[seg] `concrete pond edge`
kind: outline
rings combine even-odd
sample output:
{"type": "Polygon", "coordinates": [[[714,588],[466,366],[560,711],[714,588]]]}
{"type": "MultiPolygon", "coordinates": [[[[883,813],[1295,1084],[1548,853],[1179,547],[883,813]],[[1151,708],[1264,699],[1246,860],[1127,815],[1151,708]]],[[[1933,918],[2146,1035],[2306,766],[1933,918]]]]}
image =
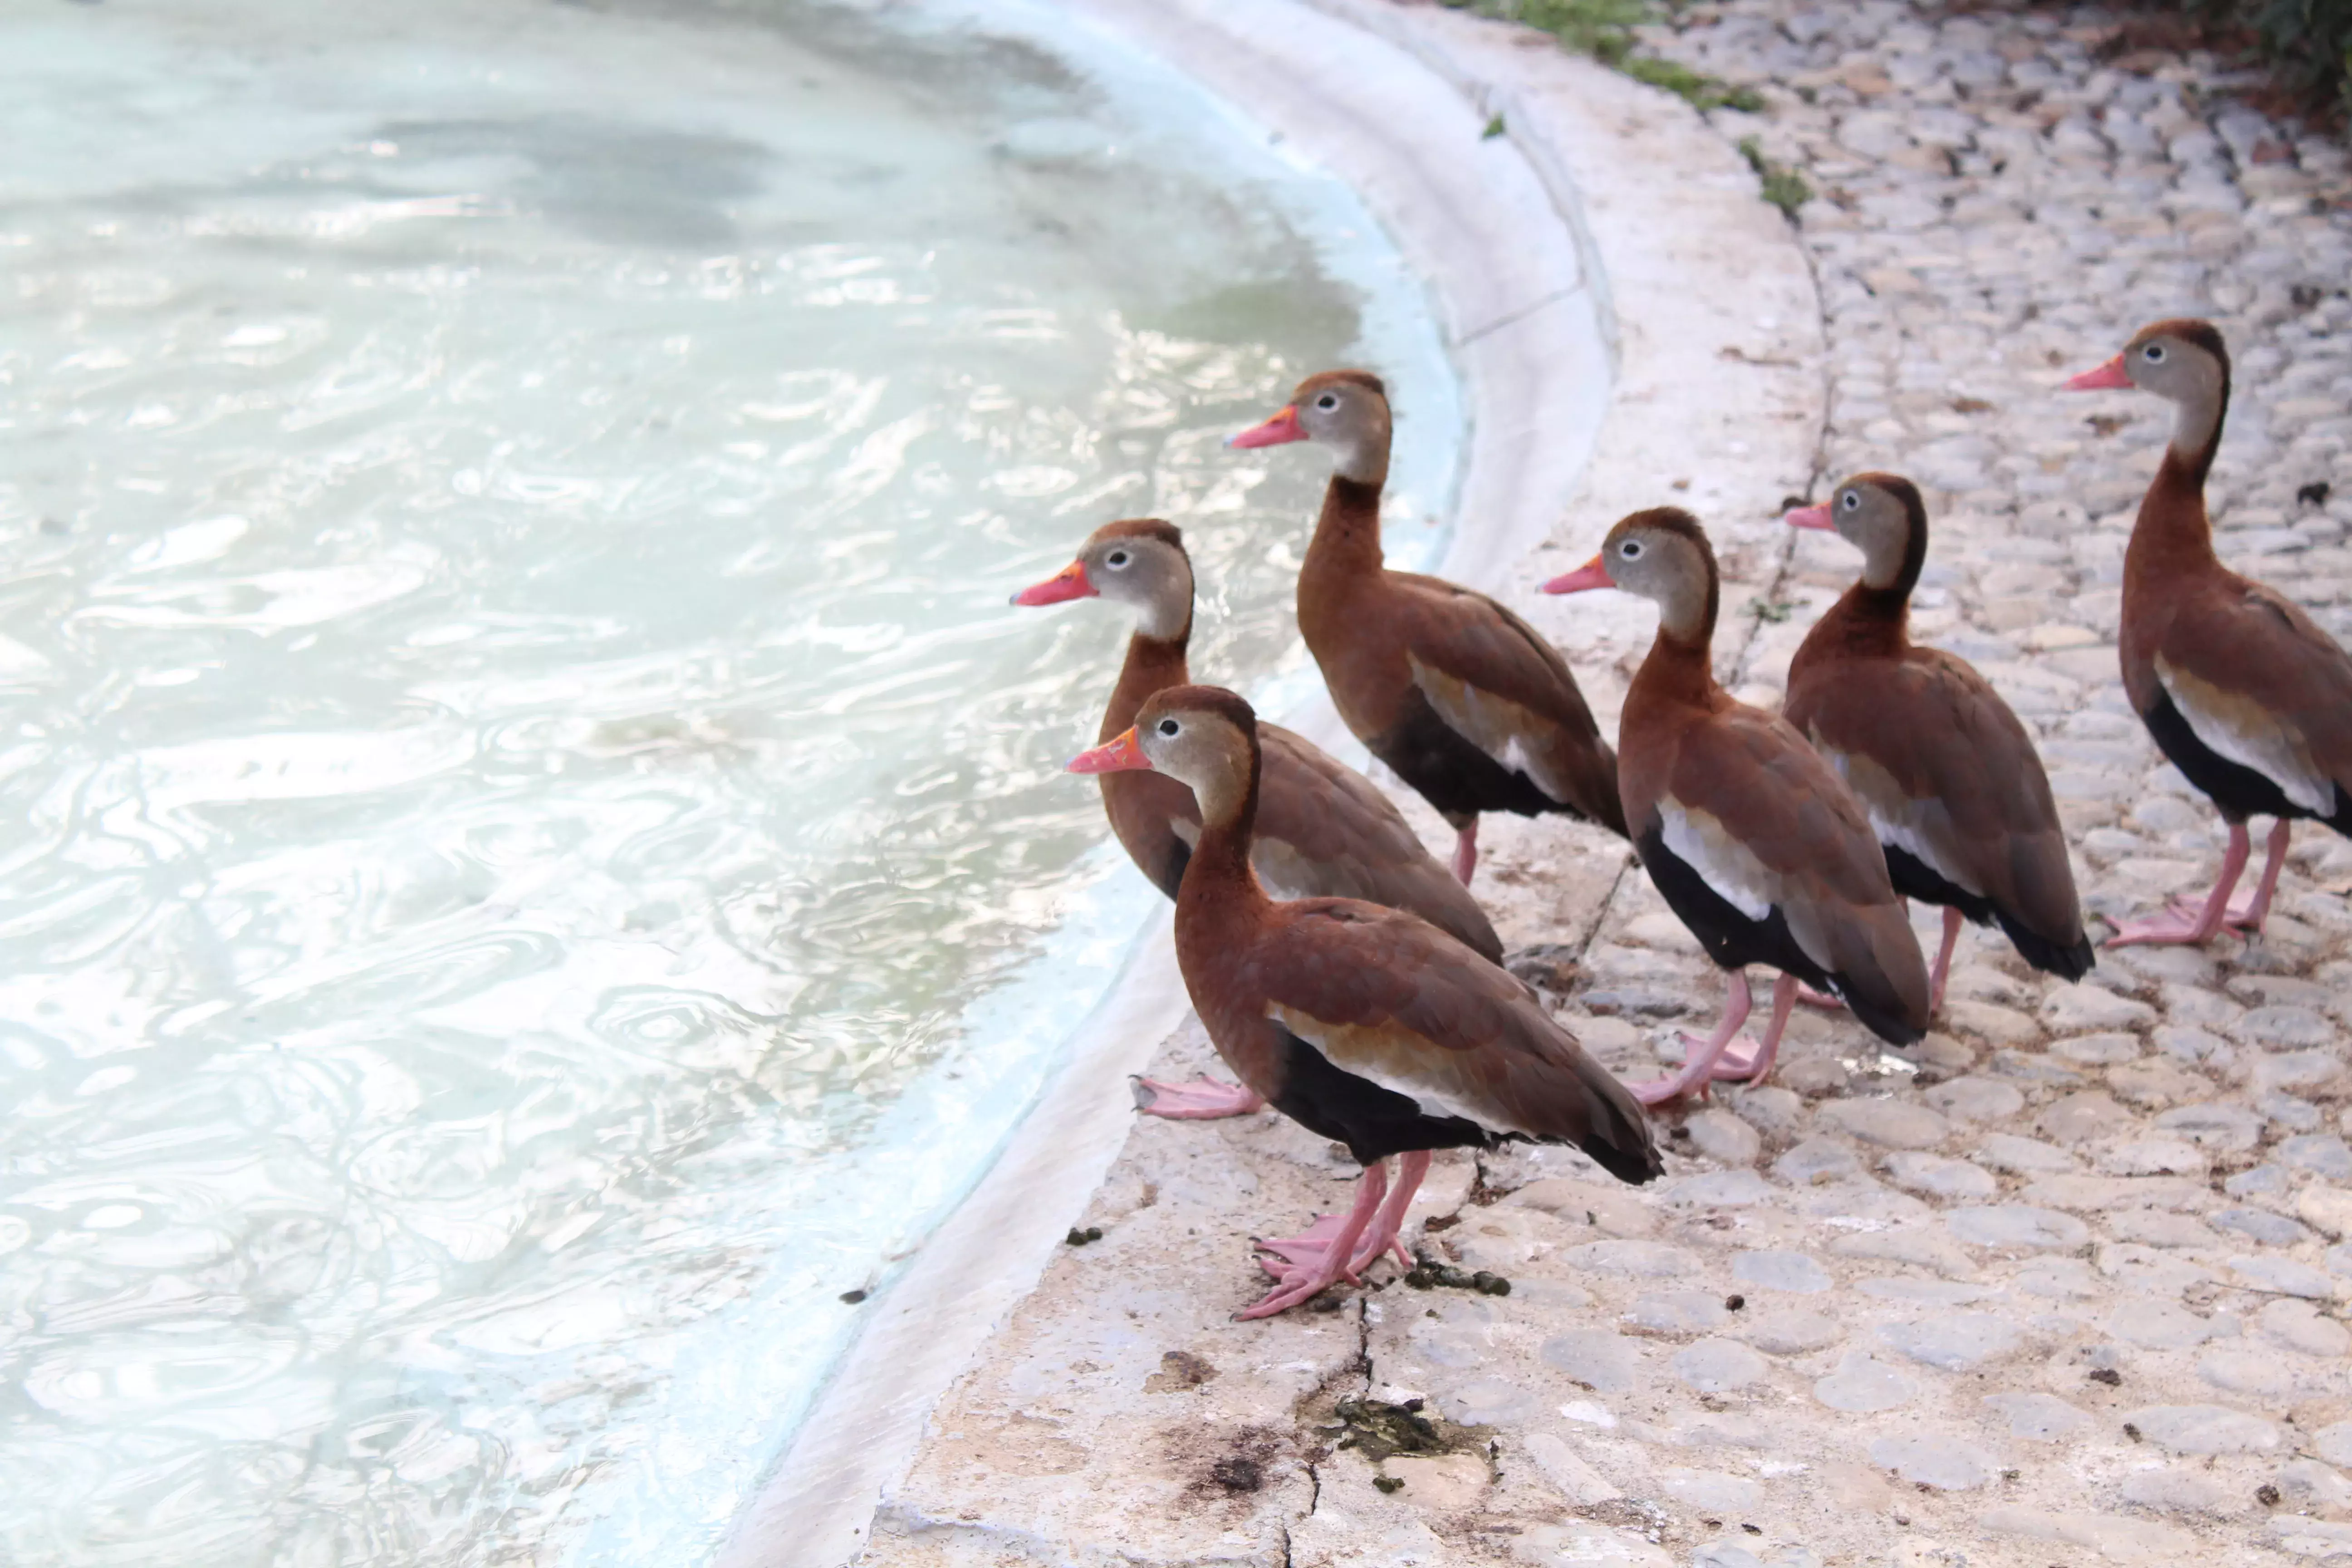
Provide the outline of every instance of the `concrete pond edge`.
{"type": "MultiPolygon", "coordinates": [[[[1441,572],[1511,601],[1571,652],[1646,637],[1645,618],[1632,604],[1540,599],[1539,580],[1583,557],[1622,512],[1671,500],[1786,562],[1772,500],[1814,484],[1825,420],[1822,310],[1805,253],[1737,151],[1682,101],[1560,50],[1548,37],[1433,6],[1358,0],[1067,0],[1074,24],[1106,28],[1172,62],[1360,193],[1427,288],[1464,384],[1470,422],[1454,533],[1441,572]]],[[[976,1189],[887,1290],[717,1560],[725,1568],[837,1568],[861,1552],[882,1496],[913,1460],[931,1410],[958,1378],[981,1363],[1120,1152],[1133,1118],[1122,1080],[1147,1064],[1188,1012],[1163,913],[1139,941],[1120,980],[1073,1037],[1080,1042],[976,1189]]],[[[1319,697],[1289,721],[1328,744],[1347,739],[1319,697]]]]}

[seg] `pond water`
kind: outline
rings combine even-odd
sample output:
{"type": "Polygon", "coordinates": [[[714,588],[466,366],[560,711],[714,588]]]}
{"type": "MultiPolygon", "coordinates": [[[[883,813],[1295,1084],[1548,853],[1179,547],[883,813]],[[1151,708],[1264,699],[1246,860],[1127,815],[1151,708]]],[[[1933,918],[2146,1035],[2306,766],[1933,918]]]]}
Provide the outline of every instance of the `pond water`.
{"type": "Polygon", "coordinates": [[[1244,462],[1219,447],[1310,369],[1346,360],[1396,374],[1403,426],[1395,511],[1443,515],[1461,425],[1455,388],[1417,289],[1353,197],[1152,63],[1025,5],[580,5],[519,0],[336,7],[282,0],[0,2],[0,1561],[29,1564],[693,1563],[710,1551],[858,1317],[841,1294],[875,1287],[984,1166],[1110,974],[1153,895],[1106,848],[1095,791],[1055,770],[1091,732],[1124,627],[1100,605],[1016,613],[1003,604],[1106,518],[1158,512],[1187,528],[1208,594],[1197,667],[1255,687],[1296,666],[1289,586],[1320,486],[1307,463],[1244,462]]]}

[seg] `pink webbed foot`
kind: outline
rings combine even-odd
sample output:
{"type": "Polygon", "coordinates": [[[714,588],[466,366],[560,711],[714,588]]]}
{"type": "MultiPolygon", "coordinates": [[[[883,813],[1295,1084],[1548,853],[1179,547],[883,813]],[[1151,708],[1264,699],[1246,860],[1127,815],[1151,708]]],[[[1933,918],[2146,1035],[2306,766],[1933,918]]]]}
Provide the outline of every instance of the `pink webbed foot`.
{"type": "MultiPolygon", "coordinates": [[[[1255,1243],[1262,1268],[1279,1279],[1288,1271],[1283,1265],[1302,1268],[1318,1268],[1328,1258],[1334,1240],[1345,1230],[1349,1215],[1321,1215],[1300,1237],[1260,1239],[1255,1243]]],[[[1339,1272],[1349,1283],[1359,1283],[1361,1272],[1386,1253],[1393,1254],[1402,1267],[1411,1269],[1414,1261],[1393,1233],[1384,1237],[1375,1234],[1381,1227],[1376,1224],[1360,1239],[1355,1255],[1339,1272]]]]}
{"type": "MultiPolygon", "coordinates": [[[[2261,930],[2263,911],[2257,910],[2258,897],[2256,889],[2250,889],[2231,897],[2225,907],[2221,921],[2223,927],[2256,935],[2261,930]]],[[[2193,922],[2202,915],[2203,900],[2186,895],[2176,895],[2168,905],[2168,915],[2193,922]]]]}
{"type": "Polygon", "coordinates": [[[1250,1114],[1264,1109],[1266,1101],[1244,1086],[1224,1084],[1204,1077],[1184,1084],[1171,1084],[1143,1078],[1130,1080],[1137,1109],[1145,1114],[1170,1119],[1211,1120],[1250,1114]]]}
{"type": "Polygon", "coordinates": [[[1357,1185],[1355,1203],[1348,1215],[1319,1218],[1304,1236],[1256,1243],[1259,1250],[1286,1258],[1282,1268],[1259,1259],[1277,1279],[1276,1289],[1236,1317],[1244,1321],[1270,1317],[1309,1300],[1344,1278],[1353,1282],[1350,1260],[1375,1225],[1388,1184],[1385,1167],[1378,1162],[1368,1166],[1357,1185]]]}
{"type": "Polygon", "coordinates": [[[2217,932],[2208,929],[2202,917],[2202,900],[2189,900],[2185,910],[2176,905],[2157,915],[2117,922],[2115,932],[2103,945],[2109,948],[2137,944],[2155,945],[2200,945],[2217,932]]]}

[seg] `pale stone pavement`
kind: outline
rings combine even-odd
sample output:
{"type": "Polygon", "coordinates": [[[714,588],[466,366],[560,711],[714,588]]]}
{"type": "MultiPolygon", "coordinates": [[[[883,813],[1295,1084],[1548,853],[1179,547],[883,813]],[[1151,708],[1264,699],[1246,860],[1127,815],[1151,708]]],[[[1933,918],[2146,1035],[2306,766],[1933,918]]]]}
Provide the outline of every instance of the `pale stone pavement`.
{"type": "MultiPolygon", "coordinates": [[[[1089,1216],[1110,1238],[1055,1266],[1066,1280],[1123,1258],[1094,1331],[1015,1323],[1016,1374],[951,1396],[917,1474],[889,1500],[866,1561],[1768,1566],[2352,1563],[2352,1144],[2351,845],[2306,824],[2263,941],[2107,953],[2079,986],[2033,973],[1991,932],[1965,936],[1939,1031],[1906,1061],[1885,1054],[1850,1020],[1801,1011],[1775,1082],[1662,1121],[1670,1176],[1636,1191],[1555,1150],[1441,1163],[1423,1253],[1509,1279],[1509,1295],[1389,1286],[1265,1326],[1222,1322],[1255,1288],[1237,1266],[1234,1206],[1271,1226],[1335,1200],[1349,1167],[1287,1123],[1145,1127],[1089,1216]],[[1394,1423],[1365,1398],[1443,1419],[1377,1465],[1394,1423]]],[[[1908,473],[1928,492],[1934,536],[1915,633],[1976,661],[2035,730],[2064,815],[2088,910],[2118,917],[2205,883],[2222,841],[2218,817],[2158,756],[2124,701],[2113,648],[2125,535],[2169,421],[2153,397],[2054,391],[2160,315],[2209,314],[2231,341],[2238,390],[2210,490],[2223,559],[2292,593],[2339,637],[2352,637],[2352,172],[2340,142],[2303,138],[2223,98],[2212,61],[2101,57],[2113,30],[2099,12],[1927,16],[1905,4],[1693,6],[1646,47],[1766,94],[1769,113],[1711,117],[1813,185],[1800,225],[1827,315],[1831,417],[1816,488],[1864,467],[1908,473]]],[[[1712,1021],[1721,980],[1623,856],[1588,832],[1503,826],[1481,883],[1513,943],[1556,942],[1532,963],[1588,1047],[1628,1076],[1675,1059],[1674,1029],[1712,1021]]],[[[1775,703],[1790,654],[1857,563],[1833,536],[1790,537],[1763,515],[1715,519],[1733,583],[1718,660],[1742,697],[1775,703]]],[[[1647,631],[1562,637],[1598,705],[1614,709],[1647,631]]],[[[1585,552],[1607,519],[1564,523],[1585,552]]]]}

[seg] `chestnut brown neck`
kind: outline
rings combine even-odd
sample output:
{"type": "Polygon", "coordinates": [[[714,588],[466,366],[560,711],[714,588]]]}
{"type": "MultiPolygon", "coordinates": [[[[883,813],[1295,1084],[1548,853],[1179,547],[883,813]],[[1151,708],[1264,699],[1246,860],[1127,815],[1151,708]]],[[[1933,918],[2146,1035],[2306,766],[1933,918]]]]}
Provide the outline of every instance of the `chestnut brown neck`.
{"type": "Polygon", "coordinates": [[[1309,579],[1328,580],[1379,574],[1384,563],[1381,535],[1381,484],[1366,483],[1335,474],[1328,483],[1323,506],[1301,570],[1301,592],[1305,592],[1309,579]]]}
{"type": "Polygon", "coordinates": [[[1143,703],[1160,691],[1190,683],[1187,653],[1190,629],[1189,619],[1184,629],[1172,638],[1153,637],[1139,630],[1131,635],[1119,675],[1108,702],[1098,736],[1098,743],[1109,742],[1131,728],[1143,703]]]}
{"type": "Polygon", "coordinates": [[[1218,791],[1200,800],[1203,817],[1202,836],[1192,850],[1179,894],[1179,924],[1197,917],[1202,910],[1234,912],[1255,909],[1271,902],[1250,864],[1250,857],[1260,791],[1263,755],[1254,738],[1250,746],[1246,783],[1237,795],[1218,791]]]}
{"type": "Polygon", "coordinates": [[[1704,636],[1693,640],[1662,626],[1629,690],[1625,708],[1629,716],[1638,708],[1683,707],[1712,710],[1723,696],[1711,669],[1711,640],[1704,636]]]}
{"type": "Polygon", "coordinates": [[[2212,546],[2211,530],[2203,495],[2203,478],[2211,458],[2210,444],[2200,458],[2184,458],[2176,448],[2168,447],[2157,475],[2141,502],[2125,555],[2126,596],[2133,598],[2163,578],[2221,569],[2212,546]]]}
{"type": "MultiPolygon", "coordinates": [[[[1909,583],[1895,588],[1875,588],[1858,581],[1830,608],[1805,640],[1805,650],[1817,648],[1832,656],[1863,657],[1898,657],[1910,647],[1907,632],[1909,583]]],[[[1908,575],[1916,580],[1916,567],[1908,575]]]]}

